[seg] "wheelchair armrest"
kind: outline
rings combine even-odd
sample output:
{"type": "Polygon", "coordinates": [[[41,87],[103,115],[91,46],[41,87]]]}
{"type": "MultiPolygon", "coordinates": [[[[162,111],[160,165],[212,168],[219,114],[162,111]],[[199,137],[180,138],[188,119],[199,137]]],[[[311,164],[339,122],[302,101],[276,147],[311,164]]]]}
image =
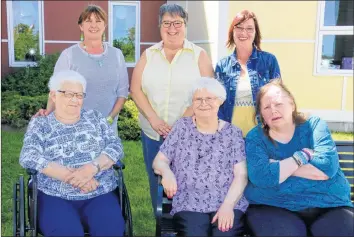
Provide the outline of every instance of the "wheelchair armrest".
{"type": "Polygon", "coordinates": [[[120,161],[117,161],[117,163],[113,165],[113,167],[115,170],[124,169],[125,169],[125,165],[122,161],[118,160],[120,161]]]}
{"type": "Polygon", "coordinates": [[[38,171],[33,169],[26,169],[27,174],[30,175],[37,175],[38,171]]]}

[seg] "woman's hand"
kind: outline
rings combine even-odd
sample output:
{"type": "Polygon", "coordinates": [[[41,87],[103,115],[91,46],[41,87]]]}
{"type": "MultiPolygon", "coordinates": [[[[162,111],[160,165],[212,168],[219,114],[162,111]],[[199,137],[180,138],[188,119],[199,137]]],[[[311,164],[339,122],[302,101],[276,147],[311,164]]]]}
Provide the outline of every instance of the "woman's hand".
{"type": "Polygon", "coordinates": [[[152,127],[157,133],[165,138],[166,138],[168,134],[171,130],[171,128],[167,123],[157,116],[150,119],[149,120],[150,123],[152,127]]]}
{"type": "Polygon", "coordinates": [[[90,180],[81,188],[81,192],[84,193],[88,193],[93,191],[96,190],[99,185],[99,182],[95,179],[94,178],[90,180]]]}
{"type": "Polygon", "coordinates": [[[31,117],[34,118],[40,116],[45,116],[49,115],[50,111],[49,111],[45,109],[40,109],[36,114],[31,117]]]}
{"type": "Polygon", "coordinates": [[[161,183],[164,188],[164,192],[165,192],[168,198],[171,198],[176,194],[177,190],[177,182],[175,176],[172,171],[168,171],[163,174],[162,177],[161,183]]]}
{"type": "Polygon", "coordinates": [[[77,188],[81,188],[93,178],[97,171],[97,169],[93,164],[89,163],[75,170],[68,176],[66,178],[64,182],[68,183],[77,188]]]}
{"type": "Polygon", "coordinates": [[[223,232],[229,231],[233,226],[234,220],[234,206],[232,205],[233,204],[223,203],[213,218],[211,223],[213,224],[217,219],[218,221],[218,229],[223,232]]]}

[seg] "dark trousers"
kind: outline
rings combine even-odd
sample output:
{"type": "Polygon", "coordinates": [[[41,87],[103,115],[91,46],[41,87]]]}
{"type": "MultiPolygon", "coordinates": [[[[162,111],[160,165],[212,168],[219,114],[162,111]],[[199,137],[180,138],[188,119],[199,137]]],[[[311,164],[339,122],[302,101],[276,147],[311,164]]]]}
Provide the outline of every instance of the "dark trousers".
{"type": "Polygon", "coordinates": [[[89,232],[90,236],[123,236],[124,228],[124,221],[116,194],[112,192],[87,200],[73,201],[65,200],[61,198],[47,195],[40,191],[38,193],[38,212],[39,226],[44,236],[84,236],[84,226],[89,232]]]}
{"type": "Polygon", "coordinates": [[[176,231],[178,236],[242,236],[244,229],[244,213],[239,210],[234,210],[234,221],[233,226],[228,232],[223,232],[218,229],[218,221],[212,224],[211,222],[216,212],[206,213],[195,212],[187,211],[182,211],[174,214],[173,219],[176,231]]]}
{"type": "Polygon", "coordinates": [[[251,231],[253,236],[306,236],[310,235],[315,236],[353,236],[354,208],[350,207],[320,208],[310,208],[297,212],[292,211],[282,208],[264,205],[250,205],[246,213],[246,221],[248,226],[251,231]]]}
{"type": "Polygon", "coordinates": [[[163,138],[159,141],[154,140],[149,138],[142,130],[141,133],[141,137],[143,149],[144,163],[145,161],[146,170],[148,174],[150,189],[150,194],[152,203],[152,207],[155,214],[157,202],[156,204],[157,196],[157,176],[154,172],[152,168],[152,164],[154,159],[159,151],[159,149],[163,142],[163,138]]]}

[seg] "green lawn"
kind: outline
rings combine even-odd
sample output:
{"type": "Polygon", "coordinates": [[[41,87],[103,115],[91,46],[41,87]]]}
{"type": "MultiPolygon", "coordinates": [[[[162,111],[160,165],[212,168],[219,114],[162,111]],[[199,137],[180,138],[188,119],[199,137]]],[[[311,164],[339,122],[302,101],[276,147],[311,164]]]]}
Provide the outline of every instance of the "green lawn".
{"type": "MultiPolygon", "coordinates": [[[[134,231],[134,235],[139,236],[153,236],[155,227],[153,218],[152,209],[150,203],[149,189],[140,142],[132,142],[128,141],[123,143],[126,156],[124,160],[127,169],[124,172],[126,185],[129,193],[131,204],[133,219],[134,231]]],[[[18,161],[19,154],[22,146],[23,132],[2,132],[1,137],[2,143],[2,147],[1,151],[2,155],[1,164],[2,171],[1,178],[1,208],[2,210],[1,215],[2,223],[1,236],[12,236],[12,186],[13,184],[21,174],[25,175],[24,170],[19,166],[18,161]]],[[[336,140],[353,140],[354,134],[352,133],[333,133],[333,138],[336,140]]]]}

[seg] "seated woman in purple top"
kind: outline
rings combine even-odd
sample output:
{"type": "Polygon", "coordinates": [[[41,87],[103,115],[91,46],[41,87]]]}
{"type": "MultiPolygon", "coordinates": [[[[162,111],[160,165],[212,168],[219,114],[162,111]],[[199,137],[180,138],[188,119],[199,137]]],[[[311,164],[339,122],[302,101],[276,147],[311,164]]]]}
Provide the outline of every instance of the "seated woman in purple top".
{"type": "Polygon", "coordinates": [[[173,198],[171,213],[173,217],[178,235],[187,236],[234,236],[241,235],[243,231],[243,218],[249,202],[243,197],[243,191],[247,183],[247,171],[245,159],[245,146],[241,130],[228,122],[218,119],[218,109],[225,99],[226,92],[223,86],[216,80],[209,78],[201,78],[193,85],[190,95],[190,99],[194,113],[194,117],[183,117],[177,121],[161,147],[153,163],[155,173],[162,176],[162,184],[168,197],[173,198]]]}

